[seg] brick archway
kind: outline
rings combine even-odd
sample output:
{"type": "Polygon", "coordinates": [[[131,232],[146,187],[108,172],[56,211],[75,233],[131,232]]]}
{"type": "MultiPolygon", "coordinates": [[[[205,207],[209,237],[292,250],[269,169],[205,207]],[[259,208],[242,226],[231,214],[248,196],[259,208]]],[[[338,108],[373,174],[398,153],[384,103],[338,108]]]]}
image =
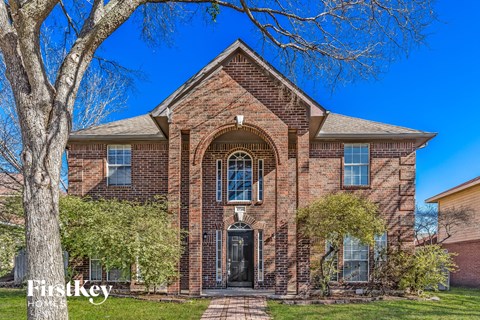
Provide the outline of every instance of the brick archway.
{"type": "MultiPolygon", "coordinates": [[[[252,229],[253,230],[263,230],[265,227],[265,222],[256,220],[254,217],[246,213],[245,212],[243,220],[241,222],[243,222],[249,225],[252,229]]],[[[232,225],[237,222],[240,222],[236,219],[236,215],[232,213],[232,215],[225,217],[223,221],[224,229],[225,230],[226,230],[232,225]]]]}
{"type": "Polygon", "coordinates": [[[212,132],[201,141],[197,146],[194,154],[193,165],[196,165],[201,162],[206,151],[210,144],[217,138],[226,133],[234,130],[245,130],[257,135],[266,142],[272,149],[274,153],[276,162],[277,164],[281,164],[278,150],[272,138],[262,129],[255,125],[251,124],[243,124],[242,128],[240,129],[234,124],[228,124],[218,128],[212,132]]]}

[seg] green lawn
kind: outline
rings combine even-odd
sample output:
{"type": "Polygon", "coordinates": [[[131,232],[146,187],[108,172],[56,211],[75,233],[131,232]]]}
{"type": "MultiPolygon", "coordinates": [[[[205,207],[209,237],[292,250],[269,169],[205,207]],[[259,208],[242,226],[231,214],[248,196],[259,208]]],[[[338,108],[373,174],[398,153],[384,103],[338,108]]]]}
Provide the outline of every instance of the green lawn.
{"type": "Polygon", "coordinates": [[[272,300],[268,303],[269,311],[275,320],[292,319],[298,320],[311,319],[339,319],[354,320],[359,319],[364,320],[373,319],[377,320],[396,319],[420,319],[424,320],[431,319],[480,319],[480,290],[464,289],[456,288],[449,292],[435,294],[442,299],[438,302],[432,301],[412,301],[408,300],[392,301],[382,301],[363,304],[335,305],[309,305],[305,306],[293,305],[284,305],[272,300]]]}
{"type": "MultiPolygon", "coordinates": [[[[186,303],[152,302],[126,298],[120,298],[110,297],[101,305],[97,306],[90,304],[86,298],[72,298],[68,300],[70,319],[74,320],[78,319],[85,320],[110,319],[114,320],[119,319],[124,320],[163,319],[174,319],[178,320],[189,319],[199,319],[208,305],[210,301],[206,299],[191,300],[186,303]]],[[[26,312],[25,291],[21,290],[4,289],[0,289],[0,320],[7,320],[26,319],[26,312]]]]}

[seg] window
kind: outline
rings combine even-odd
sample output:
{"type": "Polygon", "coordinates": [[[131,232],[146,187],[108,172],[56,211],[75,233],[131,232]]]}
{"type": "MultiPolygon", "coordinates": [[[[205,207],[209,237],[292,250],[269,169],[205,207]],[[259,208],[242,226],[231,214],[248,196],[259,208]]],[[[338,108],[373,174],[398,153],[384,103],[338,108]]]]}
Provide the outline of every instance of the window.
{"type": "Polygon", "coordinates": [[[259,201],[263,201],[264,189],[264,161],[265,160],[261,159],[259,160],[258,161],[258,191],[257,200],[259,201]]]}
{"type": "Polygon", "coordinates": [[[247,153],[243,152],[236,152],[229,157],[228,162],[228,201],[252,201],[252,158],[247,153]]]}
{"type": "Polygon", "coordinates": [[[220,230],[216,230],[216,279],[217,283],[221,283],[222,281],[222,231],[220,230]]]}
{"type": "Polygon", "coordinates": [[[220,159],[219,158],[216,162],[216,201],[219,202],[222,200],[222,160],[220,159]]]}
{"type": "MultiPolygon", "coordinates": [[[[332,262],[331,266],[334,268],[335,272],[332,274],[330,282],[331,281],[338,281],[338,251],[335,255],[335,252],[332,251],[326,258],[326,262],[332,262]]],[[[333,249],[331,243],[328,241],[326,241],[325,244],[325,253],[329,252],[329,250],[333,249]]]]}
{"type": "Polygon", "coordinates": [[[109,145],[107,155],[107,163],[108,167],[107,180],[108,185],[113,186],[126,186],[131,185],[131,145],[109,145]]]}
{"type": "Polygon", "coordinates": [[[343,261],[344,259],[343,276],[344,280],[348,282],[363,282],[368,281],[368,268],[369,246],[360,243],[358,239],[351,237],[345,237],[344,242],[343,261]]]}
{"type": "Polygon", "coordinates": [[[375,238],[374,256],[375,262],[379,262],[386,261],[387,255],[387,251],[386,253],[387,247],[387,234],[386,232],[381,235],[376,235],[375,238]]]}
{"type": "Polygon", "coordinates": [[[101,260],[97,258],[90,258],[90,267],[89,265],[90,272],[89,277],[91,281],[102,281],[102,267],[101,260]]]}
{"type": "Polygon", "coordinates": [[[135,272],[136,270],[136,281],[139,282],[143,282],[143,276],[142,278],[141,268],[140,266],[138,257],[136,257],[135,268],[136,268],[135,272]]]}
{"type": "Polygon", "coordinates": [[[263,247],[264,245],[263,232],[264,231],[260,230],[258,232],[258,280],[259,282],[263,282],[264,280],[264,264],[263,247]]]}
{"type": "Polygon", "coordinates": [[[107,273],[107,281],[116,282],[126,282],[130,280],[130,270],[126,269],[116,268],[111,268],[107,273]]]}
{"type": "Polygon", "coordinates": [[[369,186],[369,144],[345,144],[344,149],[344,186],[369,186]]]}

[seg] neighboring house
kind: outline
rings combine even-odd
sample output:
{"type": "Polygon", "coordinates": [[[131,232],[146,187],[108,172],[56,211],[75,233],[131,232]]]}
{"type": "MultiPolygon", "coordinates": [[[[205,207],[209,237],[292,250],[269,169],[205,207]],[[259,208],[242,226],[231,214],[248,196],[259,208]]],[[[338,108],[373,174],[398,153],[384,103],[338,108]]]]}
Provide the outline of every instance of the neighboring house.
{"type": "MultiPolygon", "coordinates": [[[[0,175],[0,234],[3,228],[23,228],[24,221],[22,217],[12,216],[6,212],[3,208],[2,204],[7,198],[12,197],[18,195],[21,191],[23,183],[23,175],[16,173],[1,172],[0,175]]],[[[12,267],[12,272],[7,274],[0,277],[0,282],[9,282],[14,280],[14,271],[12,267]]],[[[0,250],[3,250],[1,241],[0,243],[0,250]]],[[[13,258],[12,260],[12,266],[13,264],[13,258]]]]}
{"type": "MultiPolygon", "coordinates": [[[[379,204],[381,212],[388,222],[388,235],[379,235],[377,242],[379,247],[402,241],[405,247],[414,248],[415,151],[424,146],[435,134],[346,116],[329,112],[289,81],[239,39],[148,114],[73,132],[68,143],[69,194],[143,200],[158,194],[167,194],[178,217],[178,224],[189,233],[186,250],[181,260],[179,281],[169,286],[169,293],[187,292],[195,296],[205,289],[244,286],[256,289],[274,289],[277,294],[296,293],[308,289],[310,281],[310,264],[311,254],[309,244],[297,234],[296,209],[323,195],[344,190],[362,194],[379,204]]],[[[352,238],[347,238],[338,258],[339,279],[355,283],[363,283],[369,280],[375,249],[362,245],[352,238]]],[[[108,278],[98,260],[84,261],[83,276],[97,281],[118,280],[116,276],[108,278]]],[[[369,104],[358,102],[359,109],[369,104]]]]}
{"type": "MultiPolygon", "coordinates": [[[[463,225],[453,226],[452,235],[441,244],[450,252],[459,254],[454,258],[459,270],[451,275],[451,284],[458,286],[476,287],[480,289],[480,176],[441,193],[426,200],[427,203],[437,203],[440,214],[444,210],[456,208],[468,208],[473,211],[471,221],[463,225]]],[[[446,239],[445,231],[441,229],[438,232],[438,239],[446,239]]]]}

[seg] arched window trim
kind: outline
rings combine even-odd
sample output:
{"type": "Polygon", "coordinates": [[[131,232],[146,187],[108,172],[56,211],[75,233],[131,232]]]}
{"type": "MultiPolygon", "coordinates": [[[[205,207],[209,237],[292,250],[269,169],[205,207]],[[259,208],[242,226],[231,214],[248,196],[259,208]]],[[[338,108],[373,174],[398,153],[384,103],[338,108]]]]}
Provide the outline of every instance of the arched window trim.
{"type": "Polygon", "coordinates": [[[227,170],[226,184],[227,182],[226,191],[227,195],[226,195],[228,203],[229,202],[249,202],[253,201],[253,186],[254,164],[254,158],[251,153],[248,152],[244,150],[237,150],[228,155],[226,163],[227,170]],[[230,185],[230,162],[231,158],[240,153],[243,153],[247,155],[250,159],[250,168],[251,172],[250,179],[250,189],[249,196],[250,194],[250,199],[244,199],[240,200],[236,199],[231,199],[230,196],[230,190],[231,192],[230,185]]]}
{"type": "Polygon", "coordinates": [[[241,230],[248,231],[253,230],[249,224],[242,222],[241,223],[240,221],[233,224],[228,227],[228,230],[243,231],[241,230]]]}

